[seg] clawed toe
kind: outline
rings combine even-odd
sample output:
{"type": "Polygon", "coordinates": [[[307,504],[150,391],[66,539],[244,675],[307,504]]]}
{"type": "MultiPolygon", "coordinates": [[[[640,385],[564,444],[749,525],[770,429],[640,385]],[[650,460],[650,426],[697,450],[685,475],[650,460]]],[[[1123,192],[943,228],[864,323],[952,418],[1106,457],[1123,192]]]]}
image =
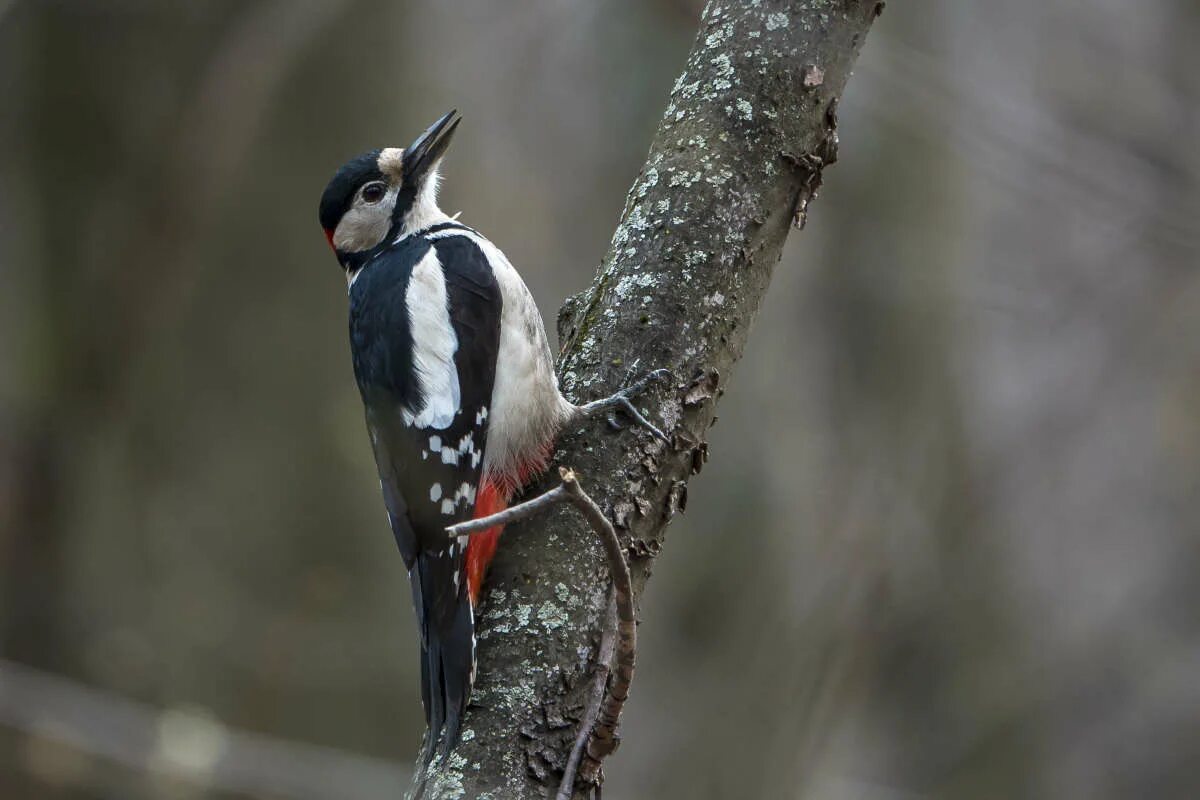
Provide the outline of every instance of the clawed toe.
{"type": "MultiPolygon", "coordinates": [[[[639,380],[613,394],[609,397],[587,403],[578,407],[581,416],[592,416],[600,412],[616,409],[623,411],[639,425],[649,431],[657,438],[666,443],[670,443],[669,437],[645,417],[632,403],[632,399],[642,393],[653,383],[668,380],[672,373],[666,369],[659,369],[651,372],[639,380]]],[[[608,420],[610,425],[618,429],[622,428],[610,414],[608,420]]]]}

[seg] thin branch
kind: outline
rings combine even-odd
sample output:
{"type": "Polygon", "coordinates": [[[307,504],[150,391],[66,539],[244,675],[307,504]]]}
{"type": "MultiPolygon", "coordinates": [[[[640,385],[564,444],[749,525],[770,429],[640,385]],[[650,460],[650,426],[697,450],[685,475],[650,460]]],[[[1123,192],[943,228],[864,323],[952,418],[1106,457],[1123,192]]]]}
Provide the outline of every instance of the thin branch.
{"type": "Polygon", "coordinates": [[[611,590],[606,615],[606,621],[597,655],[597,667],[593,680],[593,686],[586,710],[581,720],[579,732],[568,758],[557,795],[555,800],[571,800],[577,770],[598,718],[605,693],[616,642],[616,608],[615,591],[611,590]]]}
{"type": "Polygon", "coordinates": [[[482,533],[495,526],[506,525],[531,517],[559,503],[571,501],[566,488],[565,483],[539,496],[488,516],[470,520],[447,527],[446,532],[452,537],[482,533]]]}
{"type": "Polygon", "coordinates": [[[72,757],[96,757],[111,766],[193,784],[208,793],[246,797],[269,797],[293,800],[326,800],[331,797],[389,797],[395,787],[408,781],[410,773],[406,765],[332,748],[230,727],[218,719],[178,709],[159,708],[0,657],[0,725],[28,743],[47,741],[72,751],[72,757]],[[202,740],[216,745],[199,761],[188,743],[202,740]]]}
{"type": "Polygon", "coordinates": [[[627,697],[632,680],[636,661],[636,621],[630,572],[620,542],[612,525],[596,503],[585,493],[574,478],[574,472],[566,471],[563,476],[563,484],[575,504],[584,514],[604,545],[612,573],[614,596],[617,614],[617,639],[614,656],[613,677],[600,707],[597,723],[592,729],[586,748],[586,754],[580,769],[580,776],[588,783],[597,784],[602,760],[616,749],[619,743],[617,732],[620,715],[627,697]]]}
{"type": "MultiPolygon", "coordinates": [[[[602,688],[608,677],[611,663],[612,683],[597,702],[591,703],[581,723],[580,733],[567,764],[557,797],[571,798],[577,764],[580,777],[589,784],[598,784],[601,762],[619,746],[618,728],[620,716],[630,688],[636,663],[636,627],[631,576],[623,548],[613,526],[601,509],[581,487],[573,469],[559,467],[561,484],[539,496],[498,513],[446,527],[449,536],[471,535],[501,525],[525,519],[560,503],[570,503],[580,511],[599,538],[604,549],[612,577],[612,604],[615,608],[616,624],[605,626],[598,658],[596,685],[602,688]]],[[[658,373],[653,373],[642,384],[658,378],[658,373]]]]}

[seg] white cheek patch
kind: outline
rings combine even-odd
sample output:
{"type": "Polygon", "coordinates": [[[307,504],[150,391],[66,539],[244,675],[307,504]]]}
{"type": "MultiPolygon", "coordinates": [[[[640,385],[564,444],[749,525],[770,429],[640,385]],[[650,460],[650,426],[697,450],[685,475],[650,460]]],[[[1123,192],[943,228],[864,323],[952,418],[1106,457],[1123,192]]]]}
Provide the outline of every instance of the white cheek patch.
{"type": "MultiPolygon", "coordinates": [[[[460,385],[454,358],[458,343],[449,315],[446,285],[443,271],[434,249],[430,249],[413,270],[407,291],[406,300],[413,340],[413,358],[414,368],[424,402],[420,408],[405,409],[403,416],[405,423],[420,428],[445,429],[452,424],[460,404],[460,385]]],[[[431,437],[431,450],[437,449],[431,437]]]]}
{"type": "Polygon", "coordinates": [[[376,246],[382,241],[390,229],[392,212],[398,192],[397,188],[391,188],[381,202],[369,205],[356,198],[350,209],[343,215],[334,232],[333,243],[336,249],[343,252],[360,252],[376,246]]]}

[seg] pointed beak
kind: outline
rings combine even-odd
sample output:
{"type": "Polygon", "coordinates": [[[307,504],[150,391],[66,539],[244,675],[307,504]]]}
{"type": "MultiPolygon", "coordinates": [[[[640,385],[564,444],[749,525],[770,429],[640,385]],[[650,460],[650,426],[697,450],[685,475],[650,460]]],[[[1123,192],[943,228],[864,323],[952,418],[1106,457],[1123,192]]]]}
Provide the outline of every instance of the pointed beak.
{"type": "Polygon", "coordinates": [[[420,184],[443,156],[461,120],[456,110],[451,110],[432,125],[413,142],[404,152],[404,172],[408,182],[420,184]]]}

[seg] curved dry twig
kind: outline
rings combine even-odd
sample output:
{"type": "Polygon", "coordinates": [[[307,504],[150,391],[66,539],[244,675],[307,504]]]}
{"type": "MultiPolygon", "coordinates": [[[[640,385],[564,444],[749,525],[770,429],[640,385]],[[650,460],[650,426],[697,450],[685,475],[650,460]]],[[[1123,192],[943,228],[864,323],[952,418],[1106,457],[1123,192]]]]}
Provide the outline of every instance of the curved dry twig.
{"type": "Polygon", "coordinates": [[[578,768],[599,716],[609,676],[611,672],[610,668],[615,650],[617,625],[615,591],[610,591],[609,603],[606,613],[606,621],[597,655],[597,666],[586,710],[581,720],[579,731],[565,766],[562,780],[555,800],[571,800],[578,768]]]}

